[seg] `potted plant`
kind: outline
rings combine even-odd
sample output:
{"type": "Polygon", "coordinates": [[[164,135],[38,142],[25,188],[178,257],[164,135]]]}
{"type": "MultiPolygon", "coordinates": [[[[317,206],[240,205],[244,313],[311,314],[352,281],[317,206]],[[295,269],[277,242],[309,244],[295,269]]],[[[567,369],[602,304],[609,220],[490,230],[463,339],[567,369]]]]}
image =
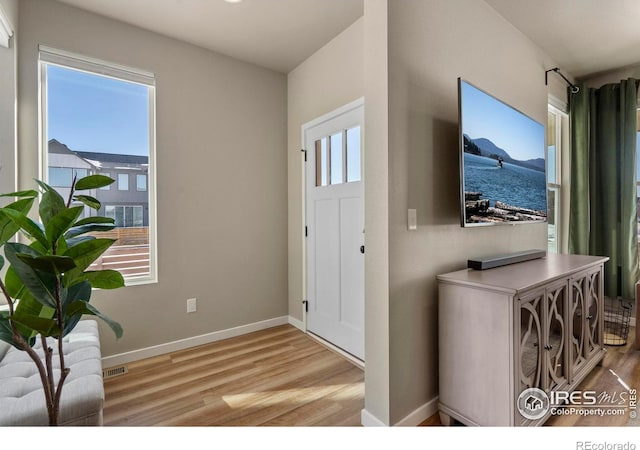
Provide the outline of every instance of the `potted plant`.
{"type": "Polygon", "coordinates": [[[118,339],[122,334],[121,326],[102,314],[89,302],[93,288],[112,289],[124,286],[123,276],[115,270],[88,271],[91,264],[113,244],[116,240],[96,237],[96,233],[114,229],[114,219],[98,216],[81,217],[86,205],[97,211],[101,206],[99,201],[93,197],[76,193],[110,185],[115,180],[102,175],[92,175],[78,180],[74,177],[67,201],[52,187],[36,179],[40,189],[1,195],[18,199],[0,209],[0,249],[4,249],[4,257],[0,254],[0,269],[7,263],[5,281],[0,280],[0,290],[8,305],[8,310],[0,312],[0,339],[27,353],[36,365],[43,387],[50,425],[58,425],[62,390],[70,369],[64,364],[63,338],[72,331],[83,315],[97,316],[108,324],[118,339]],[[52,361],[54,354],[51,345],[57,345],[60,368],[59,378],[55,380],[52,361]],[[39,196],[38,223],[29,217],[39,196]],[[45,356],[39,356],[32,346],[40,339],[45,356]],[[29,243],[11,242],[18,233],[25,236],[29,243]]]}

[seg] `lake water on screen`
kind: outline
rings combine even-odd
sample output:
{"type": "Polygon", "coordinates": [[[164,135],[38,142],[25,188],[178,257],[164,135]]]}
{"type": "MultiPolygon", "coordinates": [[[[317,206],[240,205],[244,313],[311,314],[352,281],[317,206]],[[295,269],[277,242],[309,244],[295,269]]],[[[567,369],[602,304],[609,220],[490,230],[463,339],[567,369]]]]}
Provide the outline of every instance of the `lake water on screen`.
{"type": "Polygon", "coordinates": [[[542,211],[546,211],[546,181],[544,172],[529,169],[504,162],[502,168],[498,167],[497,161],[490,158],[464,153],[464,166],[465,192],[482,192],[482,199],[490,199],[490,206],[495,206],[496,200],[518,207],[542,211]]]}

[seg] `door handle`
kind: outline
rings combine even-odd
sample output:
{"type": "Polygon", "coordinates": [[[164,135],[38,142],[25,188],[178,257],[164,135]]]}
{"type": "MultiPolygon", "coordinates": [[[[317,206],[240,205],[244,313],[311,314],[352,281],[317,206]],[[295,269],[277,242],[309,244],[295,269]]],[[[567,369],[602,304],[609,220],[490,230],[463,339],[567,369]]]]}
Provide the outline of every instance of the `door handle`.
{"type": "Polygon", "coordinates": [[[363,244],[360,248],[360,251],[363,255],[365,252],[365,247],[363,244]]]}

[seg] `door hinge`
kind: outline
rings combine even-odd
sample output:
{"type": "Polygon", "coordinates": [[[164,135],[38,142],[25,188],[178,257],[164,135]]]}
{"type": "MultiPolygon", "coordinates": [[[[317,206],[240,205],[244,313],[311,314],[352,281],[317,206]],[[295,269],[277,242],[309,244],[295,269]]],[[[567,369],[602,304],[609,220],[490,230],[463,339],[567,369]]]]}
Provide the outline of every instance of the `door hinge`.
{"type": "Polygon", "coordinates": [[[307,162],[307,151],[305,149],[301,149],[301,152],[305,153],[304,154],[304,161],[307,162]]]}
{"type": "Polygon", "coordinates": [[[302,302],[304,306],[305,312],[308,312],[308,302],[307,300],[303,300],[302,302]]]}

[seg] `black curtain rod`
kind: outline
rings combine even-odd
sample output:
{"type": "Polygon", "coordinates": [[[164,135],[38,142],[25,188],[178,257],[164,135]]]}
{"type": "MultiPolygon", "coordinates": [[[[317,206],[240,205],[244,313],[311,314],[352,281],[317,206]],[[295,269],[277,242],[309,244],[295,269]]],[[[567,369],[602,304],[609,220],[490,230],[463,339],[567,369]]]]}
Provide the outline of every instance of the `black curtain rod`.
{"type": "Polygon", "coordinates": [[[554,72],[560,75],[564,80],[571,88],[571,92],[575,94],[576,93],[578,93],[580,88],[569,81],[560,71],[558,67],[554,67],[556,68],[550,69],[545,71],[545,85],[549,84],[548,83],[548,73],[550,72],[554,72]]]}

